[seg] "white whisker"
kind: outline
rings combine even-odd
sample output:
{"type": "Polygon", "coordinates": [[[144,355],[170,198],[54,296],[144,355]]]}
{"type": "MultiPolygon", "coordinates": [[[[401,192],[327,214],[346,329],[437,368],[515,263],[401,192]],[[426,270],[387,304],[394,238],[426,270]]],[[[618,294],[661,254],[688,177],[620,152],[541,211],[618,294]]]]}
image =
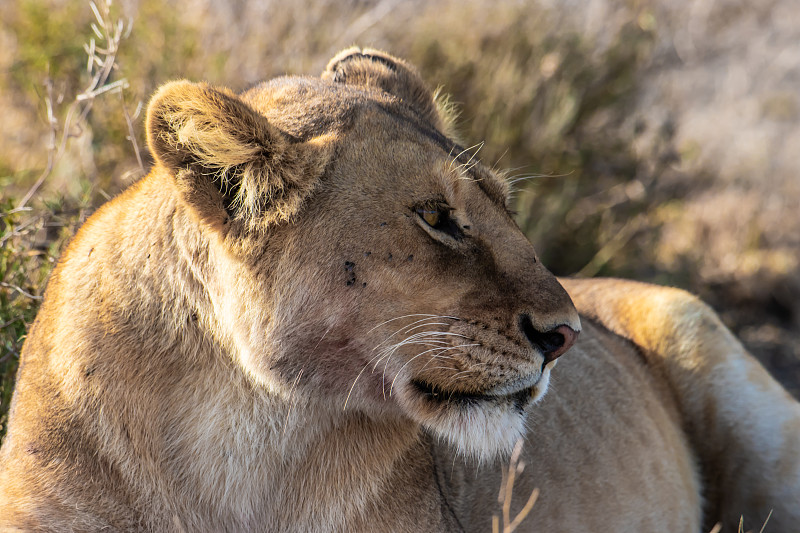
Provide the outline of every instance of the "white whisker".
{"type": "MultiPolygon", "coordinates": [[[[396,379],[399,377],[405,367],[420,356],[424,355],[427,351],[416,355],[410,359],[399,369],[394,378],[390,387],[389,394],[391,396],[396,379]]],[[[448,351],[454,349],[459,349],[473,346],[477,346],[480,344],[467,344],[463,345],[452,346],[444,351],[448,351]]]]}
{"type": "MultiPolygon", "coordinates": [[[[420,355],[437,351],[433,358],[442,357],[440,354],[452,348],[451,343],[444,339],[444,337],[469,338],[462,335],[450,332],[436,331],[417,331],[425,328],[447,326],[451,326],[453,321],[459,321],[459,317],[444,315],[415,313],[400,316],[381,322],[369,330],[369,333],[382,326],[398,320],[421,317],[399,328],[388,336],[371,350],[371,352],[378,352],[364,364],[352,383],[345,400],[343,407],[345,409],[357,383],[364,372],[372,365],[373,373],[383,361],[384,365],[382,376],[384,395],[386,390],[386,374],[391,357],[401,348],[407,346],[420,346],[427,349],[411,359],[421,356],[420,355]],[[401,341],[386,345],[390,340],[401,334],[405,336],[401,341]]],[[[401,369],[405,367],[406,362],[401,369]]]]}
{"type": "Polygon", "coordinates": [[[409,314],[390,319],[380,323],[369,330],[367,333],[371,333],[371,332],[379,327],[394,321],[402,319],[407,318],[418,316],[431,317],[436,317],[439,315],[426,314],[422,314],[417,313],[413,314],[409,314]]]}
{"type": "Polygon", "coordinates": [[[470,158],[467,162],[467,164],[470,163],[484,145],[483,141],[470,147],[463,150],[457,155],[452,159],[448,170],[452,171],[454,167],[453,166],[456,161],[464,154],[468,152],[473,149],[477,148],[470,158]]]}
{"type": "MultiPolygon", "coordinates": [[[[393,337],[399,333],[418,324],[423,323],[422,325],[426,325],[425,322],[428,321],[445,319],[460,320],[455,317],[435,315],[407,315],[403,318],[414,316],[425,316],[425,318],[417,320],[411,323],[400,328],[390,335],[375,347],[373,351],[377,349],[384,344],[393,337]]],[[[389,320],[383,324],[390,322],[389,320]]]]}

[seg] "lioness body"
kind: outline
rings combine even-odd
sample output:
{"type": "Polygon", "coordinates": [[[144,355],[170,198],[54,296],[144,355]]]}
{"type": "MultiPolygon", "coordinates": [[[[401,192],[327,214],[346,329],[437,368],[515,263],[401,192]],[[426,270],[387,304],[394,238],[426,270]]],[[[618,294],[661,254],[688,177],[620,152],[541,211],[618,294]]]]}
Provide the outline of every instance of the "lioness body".
{"type": "Polygon", "coordinates": [[[707,308],[681,291],[613,281],[564,281],[589,319],[576,343],[557,367],[544,400],[555,361],[573,342],[581,326],[569,296],[541,264],[504,209],[505,185],[440,132],[448,126],[413,69],[386,54],[350,51],[333,60],[322,80],[291,78],[265,84],[240,95],[183,82],[168,85],[152,99],[148,116],[148,136],[157,164],[147,177],[98,211],[77,234],[52,275],[41,310],[23,351],[8,436],[0,453],[0,527],[25,530],[278,531],[483,531],[491,527],[505,456],[523,434],[525,471],[514,486],[515,510],[536,487],[542,492],[524,526],[532,530],[697,531],[720,520],[732,528],[741,513],[751,522],[762,521],[773,507],[778,530],[800,521],[799,408],[741,348],[707,308]]]}

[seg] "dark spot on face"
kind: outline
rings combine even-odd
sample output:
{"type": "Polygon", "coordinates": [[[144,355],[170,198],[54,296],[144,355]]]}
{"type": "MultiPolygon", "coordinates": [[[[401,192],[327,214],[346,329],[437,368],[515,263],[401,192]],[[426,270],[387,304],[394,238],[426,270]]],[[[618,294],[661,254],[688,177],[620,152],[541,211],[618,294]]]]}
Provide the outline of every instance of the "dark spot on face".
{"type": "Polygon", "coordinates": [[[365,283],[364,281],[362,284],[362,287],[366,287],[367,285],[366,281],[365,283]]]}
{"type": "Polygon", "coordinates": [[[346,284],[348,286],[352,286],[356,280],[356,276],[354,271],[355,263],[351,261],[345,261],[344,266],[345,271],[348,273],[346,284]]]}
{"type": "Polygon", "coordinates": [[[391,253],[389,253],[387,257],[387,260],[391,261],[393,257],[391,253]]]}
{"type": "Polygon", "coordinates": [[[148,253],[146,257],[148,260],[150,258],[150,254],[148,253]]]}
{"type": "Polygon", "coordinates": [[[193,322],[197,322],[198,318],[198,316],[196,312],[192,312],[190,316],[190,320],[193,322]]]}
{"type": "Polygon", "coordinates": [[[351,286],[355,284],[356,280],[356,276],[354,272],[349,272],[348,277],[346,283],[347,286],[351,286]]]}
{"type": "Polygon", "coordinates": [[[94,247],[92,247],[91,249],[90,247],[89,253],[88,251],[87,257],[90,257],[92,254],[94,250],[94,247]]]}
{"type": "Polygon", "coordinates": [[[471,226],[469,225],[465,225],[464,224],[463,229],[468,230],[469,230],[471,226]]]}
{"type": "Polygon", "coordinates": [[[407,261],[413,261],[414,256],[412,255],[414,254],[407,256],[407,261]]]}
{"type": "Polygon", "coordinates": [[[368,252],[364,252],[364,257],[369,257],[371,254],[371,252],[367,251],[368,252]]]}
{"type": "Polygon", "coordinates": [[[85,377],[89,377],[95,372],[95,368],[93,367],[87,367],[84,373],[85,377]]]}
{"type": "Polygon", "coordinates": [[[385,222],[381,222],[380,225],[380,227],[383,227],[387,225],[387,223],[385,222]]]}

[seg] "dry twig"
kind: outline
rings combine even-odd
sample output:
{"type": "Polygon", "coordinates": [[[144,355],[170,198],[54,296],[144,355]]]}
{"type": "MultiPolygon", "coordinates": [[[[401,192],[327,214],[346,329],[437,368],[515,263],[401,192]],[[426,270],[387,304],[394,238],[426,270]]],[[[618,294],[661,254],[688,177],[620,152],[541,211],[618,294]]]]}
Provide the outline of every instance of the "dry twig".
{"type": "Polygon", "coordinates": [[[0,282],[0,287],[1,287],[15,291],[28,298],[41,301],[42,297],[31,294],[20,287],[6,282],[0,282]]]}
{"type": "Polygon", "coordinates": [[[503,471],[503,479],[498,497],[498,501],[501,507],[502,513],[502,530],[500,526],[501,522],[501,517],[497,515],[493,515],[492,520],[492,529],[493,533],[513,533],[530,512],[538,498],[539,492],[538,488],[533,490],[522,510],[512,519],[511,516],[511,504],[514,484],[517,475],[521,474],[526,464],[520,460],[523,443],[523,439],[519,439],[515,446],[510,459],[508,469],[503,471]]]}
{"type": "MultiPolygon", "coordinates": [[[[49,130],[48,141],[48,161],[44,170],[19,203],[17,209],[21,209],[26,205],[52,172],[56,164],[63,155],[69,138],[81,136],[82,124],[93,106],[95,98],[106,93],[120,92],[129,86],[125,78],[112,82],[108,82],[112,72],[117,69],[116,58],[121,41],[129,35],[132,24],[129,20],[127,27],[121,19],[115,22],[111,20],[110,12],[111,0],[98,4],[91,0],[90,5],[96,20],[91,27],[99,42],[93,37],[84,46],[87,56],[87,70],[90,80],[85,88],[76,96],[67,109],[66,116],[61,128],[55,113],[56,102],[54,98],[53,81],[48,74],[44,83],[46,91],[45,102],[49,130]]],[[[134,147],[141,166],[141,159],[134,139],[134,147]]],[[[128,129],[132,132],[130,120],[128,129]]]]}

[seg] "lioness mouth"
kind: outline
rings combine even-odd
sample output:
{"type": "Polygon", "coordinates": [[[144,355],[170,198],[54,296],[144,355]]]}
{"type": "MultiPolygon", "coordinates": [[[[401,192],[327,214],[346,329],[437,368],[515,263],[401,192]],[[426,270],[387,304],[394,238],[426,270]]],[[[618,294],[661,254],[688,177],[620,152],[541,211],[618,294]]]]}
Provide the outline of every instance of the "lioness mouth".
{"type": "Polygon", "coordinates": [[[528,387],[513,393],[501,395],[474,393],[470,393],[458,391],[446,390],[421,380],[412,380],[411,383],[414,387],[426,400],[439,404],[455,404],[465,406],[469,406],[476,405],[482,402],[511,403],[519,410],[523,410],[534,394],[534,386],[528,387]]]}

